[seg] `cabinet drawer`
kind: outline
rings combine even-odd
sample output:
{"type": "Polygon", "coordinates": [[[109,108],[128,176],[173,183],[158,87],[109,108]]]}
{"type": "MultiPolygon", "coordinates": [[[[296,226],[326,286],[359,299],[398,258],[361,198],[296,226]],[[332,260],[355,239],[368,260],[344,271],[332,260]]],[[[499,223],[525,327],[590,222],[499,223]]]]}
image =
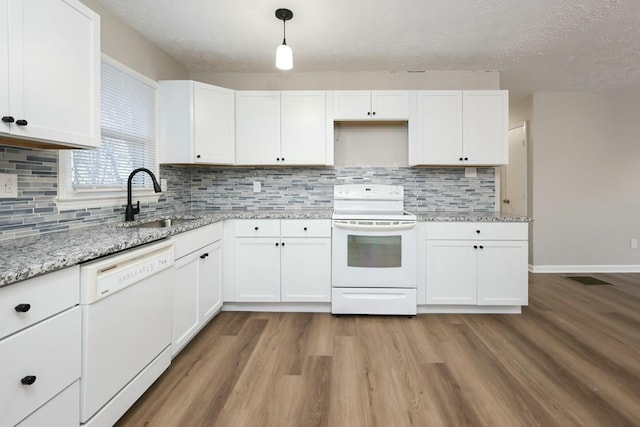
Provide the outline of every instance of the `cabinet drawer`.
{"type": "Polygon", "coordinates": [[[528,240],[528,223],[524,222],[511,222],[507,223],[503,222],[428,222],[426,225],[426,239],[429,240],[455,240],[459,239],[466,240],[528,240]]]}
{"type": "Polygon", "coordinates": [[[79,426],[80,422],[79,414],[80,410],[79,380],[78,380],[28,417],[17,425],[17,427],[61,426],[79,426]]]}
{"type": "Polygon", "coordinates": [[[331,220],[319,219],[288,219],[286,220],[281,220],[281,233],[282,237],[331,237],[331,220]]]}
{"type": "Polygon", "coordinates": [[[280,237],[280,220],[276,219],[264,219],[262,220],[235,220],[235,237],[280,237]]]}
{"type": "Polygon", "coordinates": [[[74,266],[65,269],[50,273],[7,286],[0,289],[0,338],[4,337],[25,328],[79,303],[79,266],[74,266]],[[23,312],[15,310],[20,304],[28,306],[28,310],[23,312]]]}
{"type": "Polygon", "coordinates": [[[174,253],[175,259],[178,259],[209,244],[210,244],[223,238],[223,222],[222,221],[202,227],[179,234],[171,238],[174,242],[174,253]]]}
{"type": "Polygon", "coordinates": [[[75,307],[5,339],[0,342],[0,352],[4,361],[0,365],[0,411],[3,423],[14,425],[55,396],[80,377],[81,355],[81,307],[75,307]],[[35,376],[35,381],[30,385],[22,384],[22,380],[28,376],[35,376]]]}

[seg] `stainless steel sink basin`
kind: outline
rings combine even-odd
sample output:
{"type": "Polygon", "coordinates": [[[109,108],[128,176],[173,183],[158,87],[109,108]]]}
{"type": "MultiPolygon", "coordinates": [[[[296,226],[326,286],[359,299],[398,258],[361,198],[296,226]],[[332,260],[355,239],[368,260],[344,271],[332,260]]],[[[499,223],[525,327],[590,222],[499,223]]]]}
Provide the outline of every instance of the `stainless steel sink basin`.
{"type": "Polygon", "coordinates": [[[164,219],[161,219],[149,222],[138,224],[130,227],[137,228],[161,228],[175,226],[190,222],[195,220],[196,218],[168,218],[164,219]]]}

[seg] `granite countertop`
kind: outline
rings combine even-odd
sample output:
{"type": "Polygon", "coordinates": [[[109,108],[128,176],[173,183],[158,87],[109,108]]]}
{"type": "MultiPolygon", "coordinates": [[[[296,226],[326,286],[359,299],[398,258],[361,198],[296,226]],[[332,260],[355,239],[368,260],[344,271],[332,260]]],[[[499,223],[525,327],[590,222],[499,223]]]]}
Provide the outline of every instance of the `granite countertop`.
{"type": "MultiPolygon", "coordinates": [[[[3,255],[3,260],[0,266],[0,287],[87,261],[162,239],[180,233],[228,219],[331,219],[332,209],[294,209],[288,210],[235,211],[185,211],[142,218],[130,223],[99,225],[64,232],[24,238],[0,242],[0,251],[3,255]],[[188,218],[194,220],[166,228],[137,228],[131,226],[168,217],[175,218],[188,218]]],[[[527,222],[532,220],[526,217],[506,216],[493,213],[459,213],[409,210],[417,215],[419,221],[460,221],[527,222]]]]}

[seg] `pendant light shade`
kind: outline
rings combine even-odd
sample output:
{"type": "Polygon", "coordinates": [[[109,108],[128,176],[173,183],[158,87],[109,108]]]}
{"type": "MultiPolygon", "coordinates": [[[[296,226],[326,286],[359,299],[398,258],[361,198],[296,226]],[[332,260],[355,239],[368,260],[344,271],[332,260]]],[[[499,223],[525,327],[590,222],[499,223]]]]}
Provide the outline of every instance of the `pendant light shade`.
{"type": "Polygon", "coordinates": [[[293,67],[293,56],[291,47],[287,45],[286,40],[286,21],[292,19],[293,15],[292,11],[288,9],[277,9],[275,13],[277,18],[283,21],[283,41],[281,45],[277,47],[276,54],[276,59],[275,63],[277,68],[281,70],[291,70],[293,67]]]}

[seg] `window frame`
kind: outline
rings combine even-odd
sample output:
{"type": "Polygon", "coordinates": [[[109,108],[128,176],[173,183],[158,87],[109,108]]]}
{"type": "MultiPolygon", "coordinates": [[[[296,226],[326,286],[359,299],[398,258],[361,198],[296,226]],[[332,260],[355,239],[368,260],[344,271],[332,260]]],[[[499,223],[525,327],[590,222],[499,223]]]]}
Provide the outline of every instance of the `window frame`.
{"type": "MultiPolygon", "coordinates": [[[[59,150],[58,169],[58,195],[54,200],[59,211],[73,210],[87,208],[105,207],[109,208],[127,205],[127,188],[83,189],[73,189],[71,164],[72,158],[71,150],[59,150]]],[[[101,63],[106,62],[110,65],[151,86],[156,92],[155,105],[156,125],[158,125],[158,86],[157,82],[102,53],[101,63]]],[[[144,188],[133,186],[131,195],[135,198],[134,202],[138,200],[142,203],[153,203],[159,201],[159,195],[153,191],[153,188],[144,188]]],[[[155,145],[156,152],[154,165],[150,169],[160,181],[159,173],[158,148],[158,126],[156,126],[155,145]]]]}

